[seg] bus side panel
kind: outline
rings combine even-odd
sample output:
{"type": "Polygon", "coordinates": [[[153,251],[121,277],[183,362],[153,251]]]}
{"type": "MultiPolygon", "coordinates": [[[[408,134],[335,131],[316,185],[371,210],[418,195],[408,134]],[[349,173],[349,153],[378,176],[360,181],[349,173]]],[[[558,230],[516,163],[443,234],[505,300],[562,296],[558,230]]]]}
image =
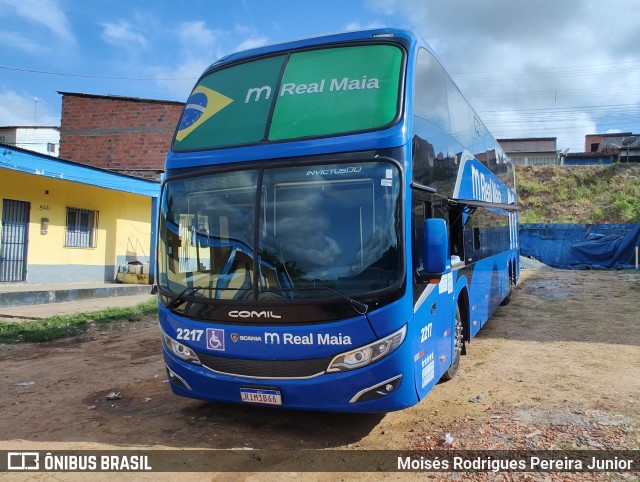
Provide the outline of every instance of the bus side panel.
{"type": "Polygon", "coordinates": [[[435,374],[436,346],[434,336],[434,325],[437,325],[437,319],[431,307],[437,303],[438,293],[438,285],[428,285],[422,295],[426,297],[423,302],[416,308],[412,325],[412,334],[414,371],[416,391],[420,399],[424,398],[433,387],[438,380],[435,374]]]}
{"type": "Polygon", "coordinates": [[[509,262],[513,257],[512,252],[508,251],[481,260],[474,263],[469,290],[470,320],[470,338],[474,337],[507,295],[509,290],[509,262]]]}
{"type": "Polygon", "coordinates": [[[437,324],[434,325],[434,332],[436,343],[437,358],[436,363],[436,379],[439,380],[452,363],[453,345],[455,321],[455,310],[453,305],[454,295],[454,274],[450,271],[443,275],[438,287],[438,297],[436,311],[437,324]]]}
{"type": "Polygon", "coordinates": [[[453,276],[451,272],[443,275],[439,284],[435,285],[430,285],[425,289],[429,292],[424,300],[415,311],[413,324],[414,352],[413,356],[416,390],[421,400],[425,397],[442,376],[451,364],[453,349],[453,330],[455,318],[455,311],[453,307],[453,276]]]}

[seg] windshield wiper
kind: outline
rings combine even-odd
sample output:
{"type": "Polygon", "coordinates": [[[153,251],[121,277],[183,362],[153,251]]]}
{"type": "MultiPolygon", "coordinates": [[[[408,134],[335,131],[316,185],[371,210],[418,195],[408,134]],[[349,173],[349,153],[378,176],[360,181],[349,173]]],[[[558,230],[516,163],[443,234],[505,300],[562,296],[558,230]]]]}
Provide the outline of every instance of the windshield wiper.
{"type": "Polygon", "coordinates": [[[273,292],[307,291],[324,290],[330,291],[336,294],[343,299],[349,302],[354,309],[358,314],[365,315],[368,310],[368,305],[364,303],[354,299],[343,293],[333,288],[324,286],[320,286],[318,287],[292,288],[288,288],[274,289],[273,292]]]}
{"type": "Polygon", "coordinates": [[[196,286],[192,287],[188,287],[183,290],[174,296],[170,299],[166,306],[170,309],[174,309],[187,300],[188,296],[185,296],[187,293],[194,294],[202,290],[209,289],[208,287],[196,286]]]}
{"type": "Polygon", "coordinates": [[[364,315],[368,312],[368,305],[364,303],[354,299],[339,291],[333,288],[329,287],[319,287],[311,289],[325,289],[331,291],[351,303],[357,313],[364,315]]]}

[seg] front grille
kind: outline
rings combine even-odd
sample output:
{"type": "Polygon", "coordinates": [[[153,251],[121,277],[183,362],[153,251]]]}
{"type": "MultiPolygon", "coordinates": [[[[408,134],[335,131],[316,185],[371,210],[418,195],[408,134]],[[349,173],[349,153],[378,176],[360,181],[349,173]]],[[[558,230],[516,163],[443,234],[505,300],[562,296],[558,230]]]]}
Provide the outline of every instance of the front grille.
{"type": "Polygon", "coordinates": [[[319,374],[324,373],[333,357],[319,359],[297,360],[280,360],[276,361],[268,360],[250,360],[216,356],[200,352],[196,352],[203,366],[211,370],[218,372],[245,377],[260,378],[308,378],[319,374]]]}

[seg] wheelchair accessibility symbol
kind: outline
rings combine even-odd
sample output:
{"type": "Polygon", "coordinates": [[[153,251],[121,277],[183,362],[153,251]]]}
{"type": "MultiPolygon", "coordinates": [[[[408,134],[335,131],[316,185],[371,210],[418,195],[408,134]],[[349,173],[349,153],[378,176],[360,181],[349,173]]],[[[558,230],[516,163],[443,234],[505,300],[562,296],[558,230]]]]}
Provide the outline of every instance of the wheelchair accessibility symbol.
{"type": "Polygon", "coordinates": [[[210,350],[223,351],[225,350],[224,345],[224,329],[217,329],[207,328],[206,333],[207,348],[210,350]]]}

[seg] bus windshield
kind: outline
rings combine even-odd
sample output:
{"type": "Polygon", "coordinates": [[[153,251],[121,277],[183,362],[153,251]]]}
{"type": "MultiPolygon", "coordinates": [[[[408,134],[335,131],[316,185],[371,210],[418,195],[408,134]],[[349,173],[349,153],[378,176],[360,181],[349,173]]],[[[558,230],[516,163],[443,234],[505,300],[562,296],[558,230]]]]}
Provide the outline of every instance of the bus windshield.
{"type": "Polygon", "coordinates": [[[200,79],[187,102],[174,139],[173,149],[177,151],[200,150],[286,140],[327,136],[385,128],[398,119],[403,51],[397,45],[375,44],[322,48],[260,58],[217,69],[200,79]]]}
{"type": "Polygon", "coordinates": [[[159,285],[166,301],[187,292],[191,301],[228,300],[283,302],[294,299],[312,300],[361,295],[388,287],[399,281],[402,273],[399,251],[401,228],[399,171],[394,164],[383,162],[360,162],[351,164],[336,164],[262,169],[211,174],[166,182],[161,203],[159,258],[159,285]]]}

